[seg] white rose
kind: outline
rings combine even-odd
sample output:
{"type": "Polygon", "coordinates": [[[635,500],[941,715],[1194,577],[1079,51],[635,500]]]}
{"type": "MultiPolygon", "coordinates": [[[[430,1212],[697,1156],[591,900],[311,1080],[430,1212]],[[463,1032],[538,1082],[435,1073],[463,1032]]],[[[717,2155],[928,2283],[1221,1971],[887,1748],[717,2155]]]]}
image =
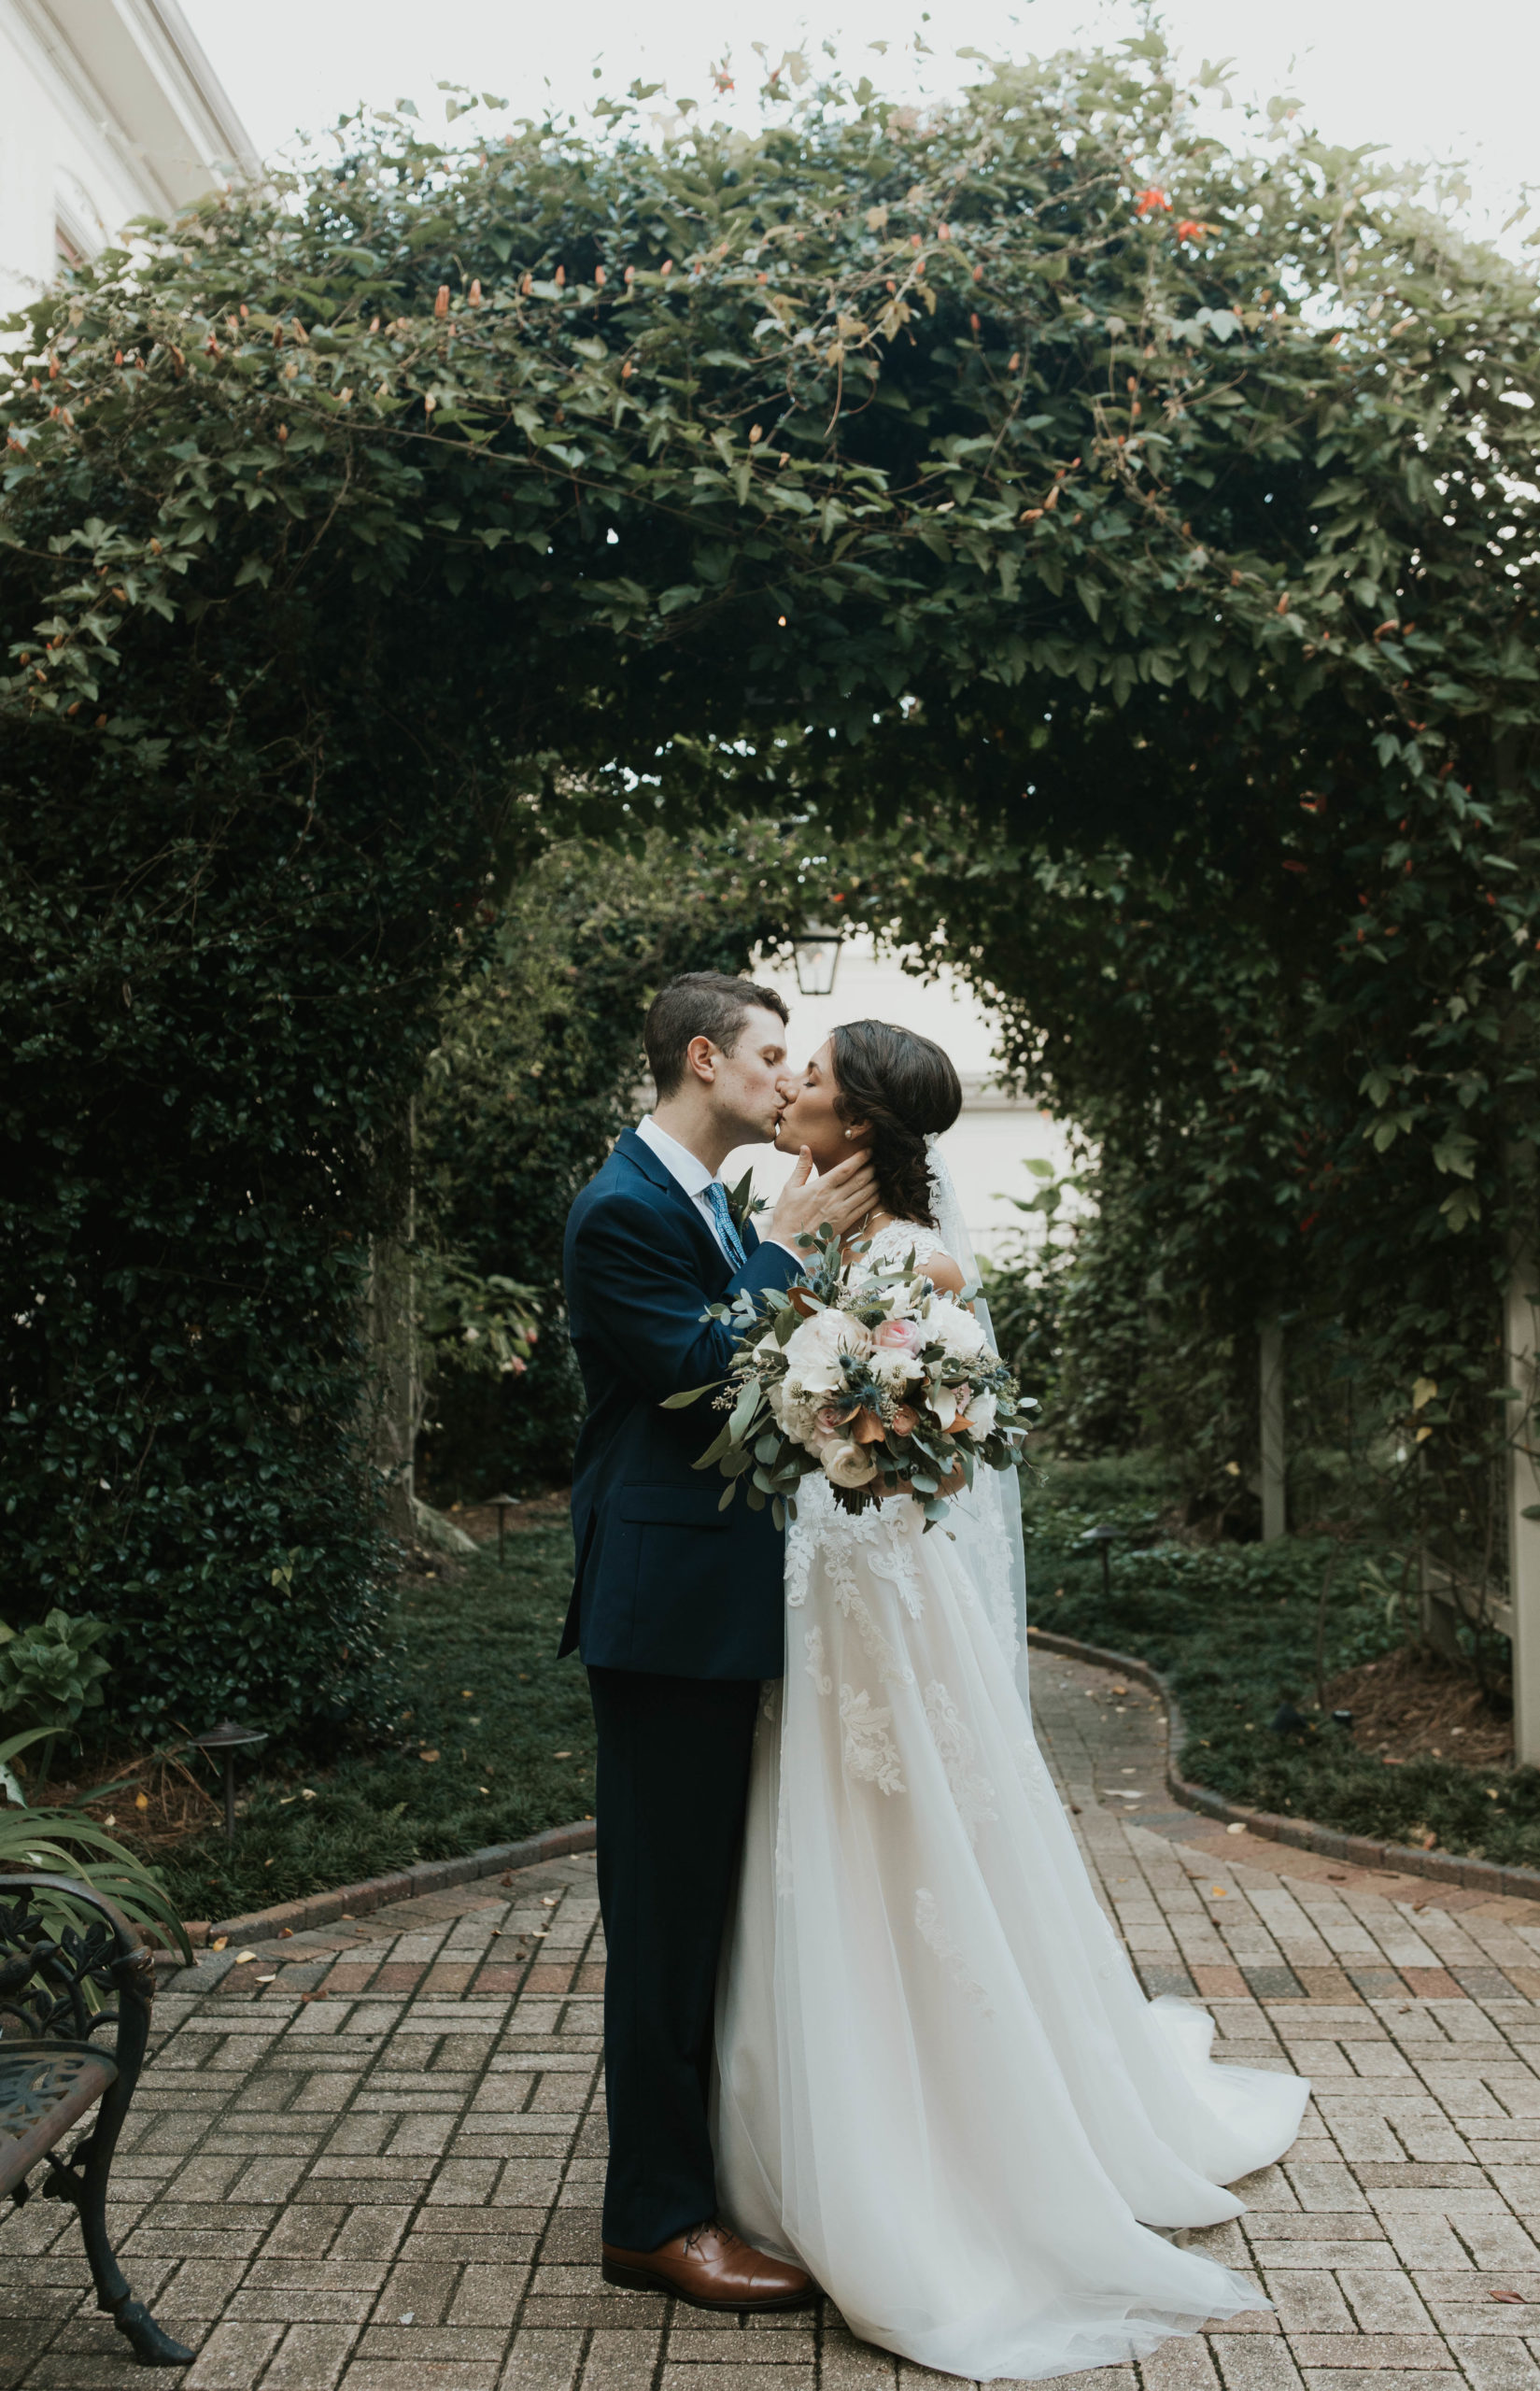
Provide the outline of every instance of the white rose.
{"type": "Polygon", "coordinates": [[[977,1357],[985,1348],[984,1331],[975,1315],[949,1298],[934,1305],[927,1323],[931,1341],[940,1344],[949,1357],[960,1362],[968,1362],[977,1357]]]}
{"type": "Polygon", "coordinates": [[[845,1381],[840,1357],[845,1352],[864,1356],[871,1351],[871,1337],[863,1324],[848,1314],[828,1308],[812,1314],[798,1326],[784,1349],[789,1377],[797,1379],[809,1394],[827,1394],[841,1391],[845,1381]]]}
{"type": "Polygon", "coordinates": [[[770,1409],[786,1435],[796,1442],[806,1445],[812,1440],[818,1409],[824,1399],[823,1392],[810,1391],[799,1379],[789,1375],[785,1379],[771,1383],[768,1395],[770,1409]]]}
{"type": "Polygon", "coordinates": [[[827,1444],[820,1454],[823,1471],[833,1483],[846,1489],[855,1489],[867,1484],[878,1474],[876,1464],[869,1457],[866,1449],[852,1441],[840,1440],[827,1444]]]}

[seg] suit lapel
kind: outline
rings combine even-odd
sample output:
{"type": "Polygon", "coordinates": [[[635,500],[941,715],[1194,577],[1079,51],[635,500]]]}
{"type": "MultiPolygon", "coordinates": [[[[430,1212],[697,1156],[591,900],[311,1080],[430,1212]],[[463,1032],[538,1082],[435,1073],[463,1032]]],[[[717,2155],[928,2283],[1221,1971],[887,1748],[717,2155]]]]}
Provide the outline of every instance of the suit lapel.
{"type": "Polygon", "coordinates": [[[731,1277],[731,1266],[694,1202],[660,1158],[634,1131],[623,1129],[613,1151],[634,1167],[686,1220],[707,1266],[702,1274],[708,1286],[713,1289],[731,1277]]]}

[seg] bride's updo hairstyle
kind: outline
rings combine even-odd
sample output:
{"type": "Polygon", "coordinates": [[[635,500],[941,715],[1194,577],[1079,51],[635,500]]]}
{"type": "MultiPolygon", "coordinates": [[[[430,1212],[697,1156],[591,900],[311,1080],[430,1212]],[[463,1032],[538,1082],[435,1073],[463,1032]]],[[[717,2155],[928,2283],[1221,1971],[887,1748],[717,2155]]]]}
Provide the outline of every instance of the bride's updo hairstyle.
{"type": "Polygon", "coordinates": [[[925,1136],[944,1133],[957,1119],[962,1104],[961,1085],[950,1058],[940,1046],[917,1033],[869,1019],[835,1027],[831,1040],[836,1116],[848,1124],[870,1125],[869,1151],[883,1209],[897,1219],[936,1226],[931,1206],[925,1136]]]}

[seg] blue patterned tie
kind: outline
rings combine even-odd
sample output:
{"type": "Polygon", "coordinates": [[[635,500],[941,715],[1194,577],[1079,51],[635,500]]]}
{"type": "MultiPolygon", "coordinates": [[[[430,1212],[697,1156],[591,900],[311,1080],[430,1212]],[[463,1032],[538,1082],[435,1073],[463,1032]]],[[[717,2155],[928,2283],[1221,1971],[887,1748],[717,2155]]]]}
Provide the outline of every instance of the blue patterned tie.
{"type": "Polygon", "coordinates": [[[727,1256],[735,1268],[743,1268],[746,1259],[744,1249],[732,1220],[725,1190],[720,1181],[713,1179],[707,1183],[704,1193],[717,1230],[719,1241],[727,1256]]]}

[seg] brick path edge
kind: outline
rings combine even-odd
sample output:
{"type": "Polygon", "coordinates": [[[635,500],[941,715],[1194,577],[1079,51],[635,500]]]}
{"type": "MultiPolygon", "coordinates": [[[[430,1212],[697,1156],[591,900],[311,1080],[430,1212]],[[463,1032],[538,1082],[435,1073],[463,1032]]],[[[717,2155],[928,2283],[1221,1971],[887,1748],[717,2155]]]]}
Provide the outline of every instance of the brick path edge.
{"type": "Polygon", "coordinates": [[[1439,1850],[1386,1843],[1325,1828],[1313,1822],[1245,1807],[1181,1776],[1178,1761],[1186,1735],[1180,1704],[1167,1678],[1138,1658],[1028,1625],[1028,1648],[1059,1653],[1132,1677],[1160,1696],[1166,1707],[1167,1733],[1165,1782],[1175,1799],[1185,1806],[1227,1823],[1238,1822],[1259,1836],[1359,1866],[1413,1875],[1496,1894],[1540,1901],[1540,1868],[1504,1866],[1439,1850]]]}
{"type": "Polygon", "coordinates": [[[276,1935],[286,1928],[295,1932],[335,1921],[345,1914],[356,1917],[394,1903],[441,1891],[485,1877],[525,1869],[596,1848],[596,1826],[590,1818],[557,1827],[521,1841],[490,1846],[456,1858],[416,1864],[410,1868],[225,1920],[188,1929],[195,1941],[220,1936],[254,1941],[276,1935]]]}

